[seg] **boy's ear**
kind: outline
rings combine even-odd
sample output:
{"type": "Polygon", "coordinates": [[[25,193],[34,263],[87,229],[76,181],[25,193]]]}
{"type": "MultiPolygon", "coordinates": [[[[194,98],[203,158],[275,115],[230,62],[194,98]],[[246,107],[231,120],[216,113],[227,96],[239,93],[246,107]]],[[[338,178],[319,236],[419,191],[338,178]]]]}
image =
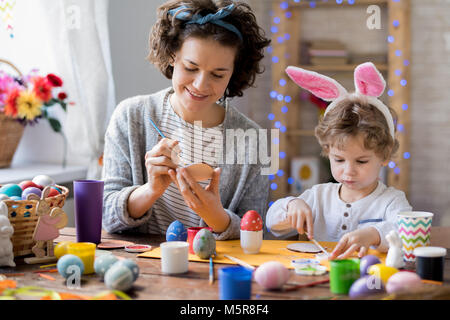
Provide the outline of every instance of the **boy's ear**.
{"type": "Polygon", "coordinates": [[[381,74],[376,68],[374,64],[370,62],[366,62],[357,66],[354,72],[354,76],[355,86],[356,90],[364,95],[371,96],[377,98],[382,95],[384,91],[386,86],[386,82],[381,74]]]}
{"type": "Polygon", "coordinates": [[[347,94],[346,89],[335,80],[333,79],[315,72],[292,66],[288,66],[285,71],[292,80],[298,85],[304,89],[309,91],[316,96],[326,101],[331,101],[335,100],[340,97],[347,94]]]}

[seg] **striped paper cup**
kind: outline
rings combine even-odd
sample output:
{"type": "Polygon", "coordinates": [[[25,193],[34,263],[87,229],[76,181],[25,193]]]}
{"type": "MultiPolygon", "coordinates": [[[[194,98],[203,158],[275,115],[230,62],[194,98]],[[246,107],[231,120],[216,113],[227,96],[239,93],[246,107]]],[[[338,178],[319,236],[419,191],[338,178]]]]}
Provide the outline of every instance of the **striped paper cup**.
{"type": "Polygon", "coordinates": [[[415,257],[413,253],[415,248],[429,245],[430,243],[431,226],[433,214],[434,213],[417,211],[412,211],[408,212],[401,212],[397,214],[397,222],[398,232],[403,244],[404,260],[406,261],[415,262],[415,257]]]}

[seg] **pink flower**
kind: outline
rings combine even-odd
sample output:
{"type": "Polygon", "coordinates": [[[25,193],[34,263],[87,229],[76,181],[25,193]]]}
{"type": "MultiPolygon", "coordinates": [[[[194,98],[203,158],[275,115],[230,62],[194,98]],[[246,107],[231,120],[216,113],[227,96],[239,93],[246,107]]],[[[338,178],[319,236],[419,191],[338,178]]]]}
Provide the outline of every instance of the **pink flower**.
{"type": "Polygon", "coordinates": [[[10,91],[14,88],[15,88],[19,87],[18,83],[15,82],[13,78],[7,75],[2,75],[4,74],[0,73],[0,106],[5,105],[6,103],[6,99],[10,91]]]}

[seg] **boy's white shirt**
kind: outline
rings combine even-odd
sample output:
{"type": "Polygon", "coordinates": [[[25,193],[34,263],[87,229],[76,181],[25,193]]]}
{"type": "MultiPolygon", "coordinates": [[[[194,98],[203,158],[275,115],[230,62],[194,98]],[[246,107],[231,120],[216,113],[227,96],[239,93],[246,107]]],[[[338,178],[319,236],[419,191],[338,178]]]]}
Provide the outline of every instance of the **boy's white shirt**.
{"type": "MultiPolygon", "coordinates": [[[[343,235],[354,230],[369,227],[373,227],[379,232],[381,241],[377,249],[381,251],[387,251],[388,247],[387,241],[385,237],[391,230],[396,230],[396,214],[403,211],[411,211],[412,208],[403,192],[392,187],[388,187],[380,181],[372,193],[365,197],[352,203],[346,203],[340,199],[339,192],[341,185],[340,183],[332,183],[318,184],[302,193],[298,198],[304,200],[312,210],[314,225],[314,238],[319,241],[329,241],[336,242],[340,240],[343,235]],[[347,217],[343,214],[348,213],[347,217]],[[346,226],[345,230],[341,227],[346,226]]],[[[272,204],[267,213],[266,220],[267,227],[274,236],[285,238],[298,234],[297,230],[292,228],[287,221],[287,209],[288,203],[297,197],[287,197],[278,200],[272,204]]]]}

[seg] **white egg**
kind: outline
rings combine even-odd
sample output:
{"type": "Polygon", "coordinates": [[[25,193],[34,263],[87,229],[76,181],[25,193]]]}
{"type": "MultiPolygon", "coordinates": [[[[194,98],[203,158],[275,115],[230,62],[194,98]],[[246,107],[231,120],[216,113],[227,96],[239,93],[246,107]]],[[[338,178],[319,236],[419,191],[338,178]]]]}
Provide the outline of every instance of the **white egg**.
{"type": "Polygon", "coordinates": [[[32,182],[38,185],[43,187],[55,185],[55,181],[50,177],[46,175],[36,175],[32,180],[32,182]]]}
{"type": "Polygon", "coordinates": [[[290,276],[290,272],[282,263],[275,261],[270,261],[264,263],[257,268],[254,275],[255,281],[261,286],[266,289],[278,289],[282,287],[286,283],[290,276]]]}
{"type": "Polygon", "coordinates": [[[187,166],[186,169],[191,176],[198,182],[199,181],[204,181],[212,178],[213,172],[214,171],[212,167],[207,164],[203,163],[198,163],[187,166]]]}

